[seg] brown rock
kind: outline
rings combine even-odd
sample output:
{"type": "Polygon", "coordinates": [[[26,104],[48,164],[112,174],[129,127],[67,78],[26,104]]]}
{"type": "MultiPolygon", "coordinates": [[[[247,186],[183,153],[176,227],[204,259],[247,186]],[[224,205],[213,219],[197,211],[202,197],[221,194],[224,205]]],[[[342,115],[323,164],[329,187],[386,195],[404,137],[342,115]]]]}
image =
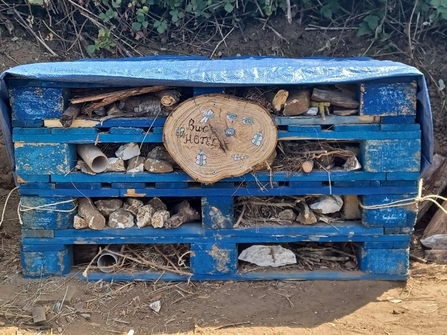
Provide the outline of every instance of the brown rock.
{"type": "Polygon", "coordinates": [[[79,215],[75,215],[74,219],[73,220],[73,228],[76,229],[83,229],[88,227],[88,223],[81,217],[79,215]]]}
{"type": "Polygon", "coordinates": [[[144,163],[144,167],[148,172],[155,173],[168,173],[173,171],[173,166],[170,162],[162,160],[150,158],[147,158],[145,162],[144,163]]]}
{"type": "Polygon", "coordinates": [[[119,228],[121,229],[133,227],[135,224],[133,215],[129,212],[124,209],[125,208],[121,208],[116,211],[110,214],[108,222],[108,225],[112,228],[119,228]]]}
{"type": "Polygon", "coordinates": [[[287,100],[284,105],[284,109],[283,114],[287,116],[301,115],[307,112],[310,106],[310,92],[306,90],[300,91],[291,91],[287,100]]]}
{"type": "Polygon", "coordinates": [[[174,164],[175,164],[175,162],[171,156],[169,154],[164,146],[157,146],[149,152],[147,156],[147,158],[149,158],[166,161],[171,163],[174,164]]]}
{"type": "Polygon", "coordinates": [[[343,214],[343,218],[346,220],[356,220],[361,218],[360,208],[359,205],[359,201],[357,195],[344,195],[343,198],[343,209],[342,207],[343,214]]]}
{"type": "Polygon", "coordinates": [[[140,208],[144,205],[143,201],[137,199],[129,198],[128,198],[122,207],[126,210],[130,212],[135,216],[138,214],[139,208],[140,208]]]}
{"type": "Polygon", "coordinates": [[[87,223],[89,228],[96,230],[101,230],[105,228],[105,224],[106,222],[105,218],[97,209],[93,204],[90,198],[78,198],[78,215],[82,217],[87,223]]]}
{"type": "Polygon", "coordinates": [[[121,200],[117,199],[109,199],[105,200],[98,200],[94,203],[98,210],[106,217],[107,217],[113,212],[117,210],[122,207],[123,203],[121,200]]]}
{"type": "Polygon", "coordinates": [[[306,216],[304,211],[301,211],[296,219],[299,223],[306,225],[308,225],[316,223],[318,220],[312,210],[310,210],[307,212],[307,216],[306,216]]]}
{"type": "Polygon", "coordinates": [[[278,218],[281,220],[290,221],[294,221],[296,218],[297,217],[295,213],[292,209],[285,209],[278,214],[278,218]]]}
{"type": "Polygon", "coordinates": [[[160,198],[156,197],[150,199],[147,204],[153,207],[155,211],[163,210],[167,210],[167,206],[160,198]]]}
{"type": "Polygon", "coordinates": [[[138,156],[130,159],[128,165],[127,169],[127,173],[133,173],[142,172],[144,171],[145,161],[144,157],[138,156]]]}
{"type": "Polygon", "coordinates": [[[166,221],[170,218],[170,214],[168,211],[164,210],[159,210],[154,213],[152,217],[151,223],[154,228],[160,228],[164,227],[166,221]]]}
{"type": "Polygon", "coordinates": [[[106,172],[122,172],[126,171],[124,160],[120,158],[112,157],[110,158],[108,158],[109,164],[106,170],[106,172]]]}
{"type": "Polygon", "coordinates": [[[155,212],[154,208],[150,205],[144,205],[138,209],[138,212],[136,216],[137,222],[136,222],[138,227],[141,228],[146,226],[151,225],[153,215],[155,212]]]}

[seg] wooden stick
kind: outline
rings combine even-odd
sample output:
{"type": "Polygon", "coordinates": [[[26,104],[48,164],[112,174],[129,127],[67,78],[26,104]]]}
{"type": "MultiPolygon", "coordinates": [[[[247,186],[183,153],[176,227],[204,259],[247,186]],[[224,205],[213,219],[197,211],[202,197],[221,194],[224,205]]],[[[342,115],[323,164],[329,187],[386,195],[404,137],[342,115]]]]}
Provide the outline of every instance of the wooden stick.
{"type": "Polygon", "coordinates": [[[314,161],[312,160],[308,160],[304,162],[303,161],[301,168],[302,166],[302,168],[305,173],[309,173],[312,172],[312,171],[314,167],[314,161]]]}
{"type": "Polygon", "coordinates": [[[151,87],[146,87],[134,88],[112,92],[108,92],[84,97],[74,98],[69,101],[73,104],[77,104],[81,103],[97,101],[112,98],[119,95],[119,98],[109,103],[111,103],[123,99],[127,97],[139,95],[148,93],[162,91],[168,87],[162,86],[149,86],[151,87]]]}
{"type": "Polygon", "coordinates": [[[178,103],[180,99],[180,92],[179,92],[175,90],[163,90],[157,94],[157,96],[160,100],[160,102],[163,106],[168,107],[172,106],[178,103]]]}
{"type": "Polygon", "coordinates": [[[165,271],[176,273],[182,275],[188,276],[192,276],[192,273],[186,272],[179,270],[177,270],[167,267],[148,261],[133,251],[132,252],[138,259],[113,251],[109,250],[109,252],[116,255],[120,257],[122,257],[137,263],[145,265],[165,271]]]}
{"type": "Polygon", "coordinates": [[[246,209],[246,204],[243,204],[243,205],[240,215],[238,219],[234,225],[233,228],[237,228],[241,222],[246,209]]]}
{"type": "Polygon", "coordinates": [[[177,272],[178,270],[175,264],[164,254],[160,251],[156,245],[153,245],[153,247],[157,253],[158,253],[174,268],[177,272]]]}
{"type": "Polygon", "coordinates": [[[79,105],[74,105],[72,104],[64,111],[60,118],[60,122],[64,128],[68,128],[72,125],[73,121],[80,113],[81,109],[79,105]]]}

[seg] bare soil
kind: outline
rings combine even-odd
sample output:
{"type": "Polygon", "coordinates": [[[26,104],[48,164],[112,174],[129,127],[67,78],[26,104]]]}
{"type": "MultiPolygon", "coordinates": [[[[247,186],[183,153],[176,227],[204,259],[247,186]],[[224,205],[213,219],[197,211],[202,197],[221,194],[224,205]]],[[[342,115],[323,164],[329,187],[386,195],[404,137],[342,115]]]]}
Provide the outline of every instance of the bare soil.
{"type": "MultiPolygon", "coordinates": [[[[309,282],[194,282],[188,283],[134,282],[124,283],[84,282],[73,277],[27,280],[22,278],[20,262],[20,226],[16,211],[19,199],[16,193],[12,194],[9,204],[5,204],[6,198],[13,185],[11,171],[2,141],[0,148],[0,196],[2,205],[7,205],[0,237],[0,334],[128,334],[131,329],[137,334],[201,334],[206,335],[235,334],[254,335],[295,334],[447,334],[447,266],[411,263],[411,278],[405,282],[370,281],[336,282],[325,281],[309,282]],[[38,326],[34,325],[30,316],[35,306],[44,306],[47,313],[47,322],[38,326]],[[149,308],[149,303],[161,300],[161,311],[157,314],[149,308]],[[55,305],[63,300],[62,307],[55,305]]],[[[279,20],[270,24],[275,31],[258,23],[247,24],[243,33],[235,30],[222,44],[216,36],[205,43],[168,43],[163,46],[155,41],[140,51],[144,54],[171,53],[193,54],[222,56],[249,55],[274,55],[294,57],[325,55],[343,57],[362,55],[371,42],[358,38],[352,32],[306,31],[295,22],[291,27],[279,20]]],[[[433,110],[437,153],[447,154],[447,132],[442,98],[434,84],[440,79],[446,80],[446,44],[427,36],[424,42],[420,40],[415,52],[416,62],[407,52],[408,47],[403,39],[383,42],[370,48],[368,55],[381,59],[390,59],[417,66],[425,73],[429,84],[433,110]]],[[[61,57],[53,59],[37,44],[18,31],[12,37],[0,26],[0,71],[20,64],[81,58],[79,54],[66,54],[57,43],[50,45],[61,57]]],[[[412,253],[421,257],[421,249],[416,243],[412,253]]],[[[418,227],[415,240],[423,227],[418,227]]]]}

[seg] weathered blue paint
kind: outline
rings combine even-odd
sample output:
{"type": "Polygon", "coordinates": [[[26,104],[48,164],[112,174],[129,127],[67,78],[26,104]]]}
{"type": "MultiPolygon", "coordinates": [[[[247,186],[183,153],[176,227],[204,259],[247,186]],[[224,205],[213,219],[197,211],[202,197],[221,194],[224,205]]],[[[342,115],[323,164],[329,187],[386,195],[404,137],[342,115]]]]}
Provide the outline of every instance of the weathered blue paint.
{"type": "Polygon", "coordinates": [[[87,229],[82,230],[70,229],[64,229],[54,230],[54,238],[23,238],[22,243],[31,245],[64,244],[102,244],[107,243],[114,244],[125,243],[129,244],[142,243],[201,243],[218,241],[222,243],[277,243],[310,241],[325,242],[338,242],[342,241],[363,242],[408,242],[409,236],[404,234],[396,235],[386,235],[382,227],[366,227],[360,222],[345,222],[331,226],[323,223],[308,226],[298,225],[244,228],[210,229],[203,227],[201,223],[187,223],[175,229],[164,230],[156,229],[151,227],[120,229],[107,228],[99,231],[87,229]]]}
{"type": "Polygon", "coordinates": [[[372,140],[362,141],[360,146],[361,150],[360,156],[360,160],[365,172],[420,172],[421,163],[421,144],[420,139],[401,140],[397,139],[390,139],[386,140],[372,140]]]}
{"type": "Polygon", "coordinates": [[[72,145],[61,143],[39,143],[31,141],[26,143],[22,142],[16,142],[14,145],[15,149],[16,171],[19,178],[21,174],[30,175],[39,175],[62,174],[68,173],[76,166],[76,147],[72,145]]]}
{"type": "Polygon", "coordinates": [[[195,243],[191,245],[192,254],[190,259],[191,269],[194,274],[218,276],[228,274],[235,274],[237,271],[238,260],[237,262],[238,253],[236,244],[232,243],[221,243],[217,242],[215,243],[195,243]]]}
{"type": "Polygon", "coordinates": [[[380,130],[383,131],[419,131],[420,129],[420,125],[417,123],[413,123],[411,124],[381,124],[380,126],[380,130]]]}
{"type": "Polygon", "coordinates": [[[137,135],[142,134],[144,133],[142,128],[123,127],[114,127],[109,129],[111,134],[132,135],[137,135]]]}
{"type": "Polygon", "coordinates": [[[417,180],[420,178],[420,173],[418,172],[398,172],[394,173],[386,173],[386,180],[394,181],[417,180]]]}
{"type": "Polygon", "coordinates": [[[408,235],[402,235],[406,237],[406,239],[397,240],[383,241],[378,242],[372,241],[367,241],[363,243],[363,247],[366,249],[405,249],[410,248],[411,239],[411,235],[407,234],[408,235]]]}
{"type": "Polygon", "coordinates": [[[336,271],[313,271],[281,272],[277,270],[273,270],[269,272],[259,272],[241,273],[225,275],[194,275],[190,277],[169,273],[152,272],[128,273],[113,273],[109,274],[90,271],[86,279],[79,274],[73,273],[68,276],[77,276],[79,279],[89,281],[112,281],[116,282],[121,281],[155,281],[159,280],[168,281],[185,281],[189,280],[200,281],[230,281],[228,280],[240,281],[244,280],[251,281],[256,281],[260,280],[265,281],[269,280],[288,281],[314,281],[318,280],[335,281],[382,280],[397,281],[405,281],[409,275],[383,274],[379,274],[367,273],[359,271],[350,271],[346,272],[336,271]]]}
{"type": "Polygon", "coordinates": [[[417,85],[415,81],[408,82],[385,82],[374,81],[360,84],[358,95],[360,99],[359,115],[390,116],[416,115],[416,107],[417,85]]]}
{"type": "MultiPolygon", "coordinates": [[[[224,197],[220,196],[214,196],[211,194],[208,196],[202,197],[201,205],[202,213],[202,218],[203,226],[208,229],[217,229],[232,228],[234,221],[234,198],[231,196],[224,197]]],[[[234,191],[231,188],[230,191],[234,191]]]]}
{"type": "Polygon", "coordinates": [[[388,124],[401,124],[405,123],[409,124],[417,122],[416,121],[416,117],[414,116],[384,116],[382,117],[381,118],[381,123],[388,124]]]}
{"type": "Polygon", "coordinates": [[[46,198],[25,196],[21,196],[20,213],[23,224],[21,229],[64,229],[72,227],[73,219],[77,212],[76,207],[76,198],[54,197],[46,198]],[[59,203],[64,201],[73,201],[66,203],[59,203]]]}
{"type": "MultiPolygon", "coordinates": [[[[362,221],[367,226],[373,227],[396,228],[411,228],[415,225],[417,217],[417,208],[415,204],[405,206],[377,209],[362,209],[362,221]]],[[[367,206],[378,205],[385,205],[396,201],[414,198],[417,194],[413,194],[397,195],[368,195],[361,197],[362,203],[367,206]]]]}
{"type": "Polygon", "coordinates": [[[58,276],[67,274],[71,271],[71,267],[73,262],[72,246],[58,245],[47,245],[46,248],[35,248],[32,246],[22,245],[21,255],[22,273],[25,278],[38,278],[52,276],[58,276]]]}
{"type": "Polygon", "coordinates": [[[313,126],[311,125],[307,125],[290,124],[292,125],[288,125],[287,129],[289,132],[304,133],[306,134],[311,133],[319,133],[322,131],[322,127],[318,125],[313,126]]]}
{"type": "Polygon", "coordinates": [[[31,175],[21,173],[19,177],[16,174],[16,179],[19,184],[22,184],[21,186],[22,188],[23,184],[32,183],[33,186],[41,187],[46,188],[54,188],[54,183],[52,187],[51,184],[47,184],[50,182],[50,176],[48,175],[39,175],[35,174],[35,175],[31,174],[31,175]]]}
{"type": "Polygon", "coordinates": [[[377,274],[409,275],[409,249],[367,249],[363,246],[360,246],[358,259],[360,270],[366,272],[377,274]]]}
{"type": "Polygon", "coordinates": [[[21,120],[12,120],[11,123],[12,127],[42,127],[44,123],[43,124],[43,120],[39,119],[36,120],[32,119],[23,119],[21,120]]]}
{"type": "Polygon", "coordinates": [[[245,196],[305,196],[310,194],[343,195],[349,194],[366,195],[389,195],[407,193],[413,193],[417,191],[417,186],[395,186],[383,187],[379,185],[376,187],[349,187],[323,186],[317,189],[310,187],[299,187],[279,186],[271,188],[268,183],[261,189],[258,184],[251,187],[244,187],[240,185],[234,185],[234,187],[210,187],[206,188],[202,187],[177,188],[174,192],[172,188],[156,188],[153,186],[142,188],[136,188],[120,189],[105,187],[102,184],[100,190],[91,190],[85,187],[78,189],[72,187],[66,188],[55,187],[54,189],[42,189],[38,187],[34,188],[30,185],[19,189],[19,193],[23,195],[36,195],[44,197],[57,196],[66,196],[81,197],[85,196],[94,197],[153,197],[157,196],[166,197],[222,197],[245,196]]]}
{"type": "Polygon", "coordinates": [[[68,102],[68,90],[63,88],[25,87],[14,87],[9,89],[10,102],[13,120],[40,120],[44,118],[59,118],[62,114],[66,107],[68,102]]]}
{"type": "MultiPolygon", "coordinates": [[[[150,132],[146,134],[140,131],[125,132],[121,132],[121,128],[52,128],[50,133],[42,133],[40,128],[31,128],[26,132],[13,130],[13,141],[34,142],[36,141],[46,143],[94,143],[99,142],[110,143],[129,142],[162,143],[162,127],[156,127],[150,132]],[[36,137],[37,133],[40,137],[36,137]]],[[[310,139],[329,140],[349,140],[356,141],[361,140],[420,139],[420,135],[419,124],[416,128],[411,125],[380,125],[382,126],[390,126],[384,130],[369,130],[353,127],[335,127],[321,131],[320,126],[306,126],[289,125],[287,130],[278,130],[278,139],[286,139],[290,138],[296,140],[310,139]],[[405,126],[411,126],[406,129],[405,126]]],[[[378,125],[371,125],[373,129],[378,125]]],[[[369,125],[364,125],[361,127],[366,127],[369,125]]]]}
{"type": "Polygon", "coordinates": [[[352,131],[379,131],[380,129],[380,125],[378,124],[336,124],[332,127],[334,131],[345,131],[343,132],[352,131]]]}

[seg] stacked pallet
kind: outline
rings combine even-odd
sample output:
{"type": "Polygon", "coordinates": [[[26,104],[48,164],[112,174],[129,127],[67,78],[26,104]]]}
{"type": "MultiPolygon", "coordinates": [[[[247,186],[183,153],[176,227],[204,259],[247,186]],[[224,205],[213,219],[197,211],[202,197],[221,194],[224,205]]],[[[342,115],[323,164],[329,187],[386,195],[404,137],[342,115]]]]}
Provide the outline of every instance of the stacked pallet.
{"type": "MultiPolygon", "coordinates": [[[[308,146],[337,143],[343,147],[354,147],[359,166],[356,170],[316,168],[308,172],[271,169],[222,179],[212,184],[201,183],[180,169],[161,174],[148,172],[110,172],[87,174],[76,169],[79,159],[77,150],[80,145],[93,144],[105,151],[127,143],[146,145],[150,148],[163,145],[163,128],[167,117],[114,118],[103,121],[82,122],[65,129],[56,122],[65,110],[75,89],[87,88],[82,84],[76,85],[44,81],[12,79],[8,82],[12,114],[12,139],[14,143],[16,174],[21,200],[23,274],[28,277],[70,274],[77,245],[184,245],[189,251],[188,272],[156,270],[107,272],[92,271],[87,274],[89,280],[154,280],[160,278],[167,280],[216,280],[313,279],[336,280],[373,279],[402,280],[408,277],[410,235],[417,216],[416,206],[412,204],[396,207],[386,205],[416,196],[421,160],[421,129],[416,120],[417,83],[415,77],[397,77],[383,80],[352,82],[359,105],[354,115],[336,115],[330,112],[323,116],[300,116],[272,115],[278,129],[277,136],[279,145],[302,143],[308,146]],[[158,197],[168,204],[188,200],[200,215],[201,219],[183,223],[175,229],[133,226],[123,229],[106,226],[102,229],[73,229],[80,198],[88,198],[93,204],[99,200],[120,199],[123,204],[130,199],[140,199],[142,205],[158,197]],[[240,202],[275,200],[279,204],[285,198],[314,199],[323,196],[337,196],[344,201],[344,206],[353,205],[359,212],[358,218],[340,215],[333,221],[319,219],[311,225],[301,224],[294,219],[286,219],[280,225],[268,220],[254,220],[251,225],[240,223],[248,220],[240,202]],[[288,266],[284,268],[248,267],[239,257],[251,245],[288,246],[295,252],[320,247],[342,250],[348,243],[354,255],[343,261],[355,262],[352,269],[323,266],[311,270],[300,267],[288,266]]],[[[194,96],[216,92],[230,92],[229,88],[192,88],[194,96]]],[[[298,206],[292,209],[301,213],[298,206]]]]}

